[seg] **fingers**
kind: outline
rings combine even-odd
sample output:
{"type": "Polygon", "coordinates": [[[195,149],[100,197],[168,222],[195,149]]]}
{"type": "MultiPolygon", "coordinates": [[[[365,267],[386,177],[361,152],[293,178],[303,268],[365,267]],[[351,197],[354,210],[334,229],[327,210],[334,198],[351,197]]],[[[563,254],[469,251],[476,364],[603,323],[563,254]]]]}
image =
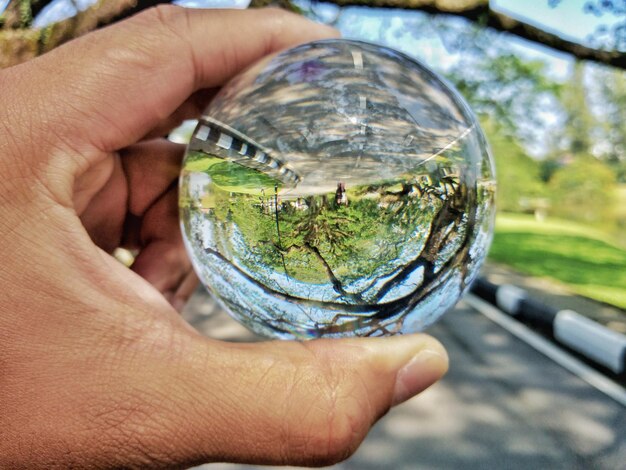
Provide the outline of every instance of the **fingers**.
{"type": "Polygon", "coordinates": [[[355,450],[374,422],[387,412],[388,408],[422,391],[441,377],[447,369],[447,356],[440,344],[425,334],[381,339],[321,340],[302,343],[276,342],[253,345],[238,345],[219,343],[198,338],[188,341],[183,357],[164,364],[159,381],[143,379],[159,388],[157,397],[150,390],[143,393],[150,408],[150,400],[165,400],[168,405],[152,406],[161,425],[157,428],[148,426],[146,455],[168,455],[169,465],[221,460],[271,464],[326,465],[344,459],[355,450]]]}
{"type": "MultiPolygon", "coordinates": [[[[139,246],[139,232],[142,217],[177,181],[184,150],[184,146],[159,139],[134,145],[113,156],[79,177],[74,184],[74,207],[91,238],[96,245],[109,252],[121,245],[134,248],[139,246]]],[[[168,234],[174,230],[178,232],[178,219],[169,217],[170,227],[160,224],[161,234],[168,234]]],[[[169,199],[172,207],[170,212],[175,213],[177,209],[177,202],[174,197],[169,199]]]]}
{"type": "Polygon", "coordinates": [[[174,129],[180,125],[184,120],[191,119],[197,119],[204,111],[213,97],[214,97],[218,89],[213,89],[200,90],[196,92],[189,98],[175,111],[163,121],[158,123],[156,127],[147,134],[143,139],[148,139],[166,136],[174,129]]]}
{"type": "MultiPolygon", "coordinates": [[[[173,143],[162,139],[158,139],[134,145],[121,152],[121,159],[129,188],[128,211],[135,216],[142,217],[145,213],[177,180],[180,172],[184,149],[183,145],[173,143]]],[[[173,207],[178,208],[177,202],[173,201],[173,207]]],[[[177,216],[174,222],[178,230],[177,216]]]]}
{"type": "Polygon", "coordinates": [[[171,295],[166,292],[166,297],[173,307],[180,313],[199,284],[199,280],[195,272],[192,269],[182,280],[176,288],[175,290],[171,291],[171,295]]]}
{"type": "Polygon", "coordinates": [[[181,311],[186,302],[193,292],[198,282],[181,240],[177,238],[173,240],[166,239],[151,241],[139,254],[130,268],[156,288],[176,310],[181,311]]]}
{"type": "Polygon", "coordinates": [[[120,245],[129,191],[121,160],[117,154],[113,158],[103,161],[92,170],[76,180],[74,186],[74,208],[87,232],[94,243],[106,251],[111,252],[120,245]]]}
{"type": "Polygon", "coordinates": [[[177,192],[175,186],[161,196],[146,213],[143,218],[139,235],[141,250],[131,268],[149,282],[162,293],[168,293],[171,301],[182,281],[192,272],[192,267],[185,250],[178,224],[178,215],[177,192]]]}
{"type": "Polygon", "coordinates": [[[69,143],[72,149],[81,148],[86,156],[85,144],[89,144],[101,151],[117,150],[138,141],[171,115],[197,90],[218,87],[239,71],[265,55],[299,43],[337,35],[335,30],[309,21],[300,16],[273,9],[237,11],[193,10],[170,6],[160,6],[146,11],[128,20],[77,39],[31,62],[16,67],[13,72],[22,76],[23,95],[36,102],[37,109],[44,109],[46,114],[42,129],[28,129],[46,137],[54,126],[54,133],[69,143]]]}
{"type": "Polygon", "coordinates": [[[180,310],[197,285],[197,281],[185,251],[178,223],[177,183],[184,146],[158,139],[131,146],[121,152],[121,156],[112,160],[113,169],[105,173],[109,175],[108,182],[94,195],[88,195],[86,190],[79,193],[79,200],[84,196],[89,198],[90,204],[75,204],[85,207],[80,216],[82,222],[94,243],[108,252],[119,246],[142,249],[131,268],[143,277],[162,293],[171,304],[180,310]]]}

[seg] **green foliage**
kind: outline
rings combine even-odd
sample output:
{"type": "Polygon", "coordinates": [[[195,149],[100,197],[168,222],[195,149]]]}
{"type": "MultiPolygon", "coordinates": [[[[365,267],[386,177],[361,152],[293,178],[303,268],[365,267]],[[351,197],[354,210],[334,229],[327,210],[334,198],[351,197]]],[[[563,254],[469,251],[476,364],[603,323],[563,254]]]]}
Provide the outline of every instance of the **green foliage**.
{"type": "Polygon", "coordinates": [[[30,0],[11,0],[4,11],[0,11],[0,30],[5,27],[9,29],[27,28],[31,27],[33,18],[32,11],[32,4],[37,3],[36,1],[30,0]]]}
{"type": "Polygon", "coordinates": [[[599,119],[600,123],[600,138],[602,142],[602,158],[613,168],[619,181],[626,182],[626,78],[625,72],[603,68],[595,68],[593,72],[594,81],[597,85],[599,94],[598,101],[602,113],[599,119]]]}
{"type": "Polygon", "coordinates": [[[563,136],[565,140],[564,144],[568,152],[576,156],[581,155],[590,155],[592,147],[594,131],[597,126],[597,122],[590,109],[587,95],[587,91],[584,83],[585,77],[585,70],[581,62],[576,62],[572,76],[568,82],[563,86],[563,90],[561,98],[561,103],[565,112],[565,122],[563,128],[563,136]]]}
{"type": "Polygon", "coordinates": [[[495,54],[479,50],[470,55],[472,60],[462,60],[457,67],[447,75],[469,102],[477,114],[483,119],[488,119],[498,123],[499,131],[519,138],[528,139],[532,137],[529,133],[533,126],[541,125],[540,112],[545,106],[545,99],[550,96],[558,96],[561,86],[547,77],[544,70],[545,62],[525,60],[514,54],[499,51],[495,54]]]}
{"type": "Polygon", "coordinates": [[[549,184],[553,213],[559,216],[587,222],[600,223],[612,218],[616,196],[616,184],[615,175],[607,165],[595,159],[588,157],[579,157],[570,164],[557,170],[552,177],[549,184]]]}
{"type": "Polygon", "coordinates": [[[517,140],[503,132],[490,121],[484,121],[483,127],[488,137],[496,163],[496,172],[498,188],[498,210],[515,212],[532,210],[536,208],[546,193],[545,187],[540,177],[540,164],[528,156],[517,140]]]}
{"type": "Polygon", "coordinates": [[[553,278],[566,284],[575,292],[626,309],[626,250],[611,243],[601,236],[597,236],[585,226],[578,226],[570,222],[553,221],[548,224],[539,223],[529,216],[515,216],[499,214],[496,225],[496,232],[489,256],[492,260],[510,265],[521,272],[536,276],[553,278]]]}
{"type": "Polygon", "coordinates": [[[32,16],[31,4],[31,0],[19,0],[19,7],[21,27],[30,27],[33,19],[32,16]]]}
{"type": "MultiPolygon", "coordinates": [[[[246,243],[253,248],[260,260],[249,260],[251,270],[257,269],[260,264],[282,271],[284,262],[289,266],[289,275],[305,282],[321,283],[327,280],[327,267],[345,283],[368,275],[376,271],[377,266],[387,263],[396,257],[415,226],[395,219],[396,213],[411,213],[416,217],[432,216],[431,211],[427,210],[417,201],[406,203],[401,211],[390,206],[386,210],[380,208],[378,200],[359,197],[351,193],[349,206],[337,206],[330,196],[318,196],[305,198],[306,209],[297,209],[283,201],[277,226],[276,214],[271,208],[275,201],[272,196],[269,200],[269,210],[264,210],[259,200],[250,195],[236,195],[236,204],[226,196],[218,198],[214,212],[219,221],[230,217],[239,228],[246,243]]],[[[216,195],[224,191],[214,190],[216,195]]]]}
{"type": "Polygon", "coordinates": [[[282,188],[282,183],[275,179],[259,171],[240,165],[234,164],[218,157],[211,157],[201,152],[191,152],[187,157],[185,165],[185,170],[191,172],[206,172],[211,175],[212,183],[224,190],[253,195],[270,194],[277,188],[282,188]]]}
{"type": "MultiPolygon", "coordinates": [[[[444,203],[435,196],[411,194],[403,182],[391,181],[372,186],[353,187],[347,190],[349,204],[336,202],[334,192],[303,197],[280,195],[272,183],[271,189],[262,185],[268,177],[257,170],[258,177],[251,181],[245,167],[203,155],[191,154],[187,160],[184,172],[205,173],[208,177],[201,201],[192,202],[189,198],[189,183],[184,178],[181,190],[181,206],[183,210],[196,211],[210,210],[217,227],[215,241],[221,252],[227,253],[238,249],[230,245],[234,239],[250,248],[238,261],[261,282],[273,285],[272,272],[284,272],[290,277],[306,283],[323,284],[330,281],[337,292],[342,293],[343,285],[354,281],[387,274],[378,272],[382,266],[394,266],[400,254],[419,253],[429,234],[428,229],[416,231],[416,227],[427,227],[444,203]],[[228,165],[222,172],[221,165],[228,165]]],[[[448,237],[453,238],[454,230],[448,237]]]]}
{"type": "Polygon", "coordinates": [[[616,224],[615,229],[617,238],[619,242],[626,246],[626,184],[622,184],[618,186],[617,195],[617,199],[615,215],[616,224]]]}
{"type": "Polygon", "coordinates": [[[540,176],[542,181],[546,183],[551,179],[553,175],[557,170],[563,166],[559,159],[556,155],[551,155],[543,159],[540,163],[540,176]]]}

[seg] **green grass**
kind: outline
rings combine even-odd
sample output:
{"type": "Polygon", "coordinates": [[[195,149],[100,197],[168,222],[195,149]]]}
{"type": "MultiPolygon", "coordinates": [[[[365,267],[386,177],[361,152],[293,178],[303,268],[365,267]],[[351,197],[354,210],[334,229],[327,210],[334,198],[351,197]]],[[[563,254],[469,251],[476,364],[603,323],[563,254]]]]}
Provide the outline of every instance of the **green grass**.
{"type": "Polygon", "coordinates": [[[576,223],[552,219],[545,222],[538,222],[531,216],[504,214],[498,214],[496,232],[490,254],[490,259],[510,266],[521,272],[535,276],[552,278],[565,284],[576,293],[626,309],[626,249],[622,248],[603,232],[576,223]]]}
{"type": "Polygon", "coordinates": [[[222,158],[214,157],[199,152],[195,152],[189,156],[185,163],[184,170],[191,172],[205,172],[209,174],[214,184],[219,187],[228,192],[235,192],[241,194],[259,195],[264,194],[271,195],[274,191],[275,186],[282,187],[282,183],[275,179],[261,172],[226,160],[222,158]]]}

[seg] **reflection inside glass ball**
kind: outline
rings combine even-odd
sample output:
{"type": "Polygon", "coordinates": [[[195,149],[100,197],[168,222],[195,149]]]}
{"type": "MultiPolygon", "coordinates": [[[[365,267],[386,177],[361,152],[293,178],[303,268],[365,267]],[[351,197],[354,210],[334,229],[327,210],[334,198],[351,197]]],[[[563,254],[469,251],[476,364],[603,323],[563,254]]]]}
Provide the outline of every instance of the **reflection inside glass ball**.
{"type": "Polygon", "coordinates": [[[202,282],[234,317],[259,334],[284,338],[308,338],[324,336],[374,336],[421,331],[454,305],[476,275],[491,239],[494,209],[494,168],[483,135],[467,106],[436,74],[404,55],[387,48],[349,40],[329,40],[305,44],[264,60],[229,82],[207,108],[189,143],[180,182],[180,209],[183,234],[191,259],[202,282]]]}

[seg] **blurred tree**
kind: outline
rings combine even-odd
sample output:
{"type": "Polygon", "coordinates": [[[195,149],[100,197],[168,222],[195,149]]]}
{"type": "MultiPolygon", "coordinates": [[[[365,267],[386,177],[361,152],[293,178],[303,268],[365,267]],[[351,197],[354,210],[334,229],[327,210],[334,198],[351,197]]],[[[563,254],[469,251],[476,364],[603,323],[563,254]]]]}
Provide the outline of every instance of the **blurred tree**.
{"type": "Polygon", "coordinates": [[[545,204],[546,189],[540,177],[540,163],[528,156],[517,140],[499,129],[499,125],[495,122],[487,120],[482,122],[481,124],[490,142],[496,163],[498,190],[497,206],[499,211],[516,212],[532,212],[544,208],[545,204]]]}
{"type": "Polygon", "coordinates": [[[571,78],[561,86],[560,103],[563,120],[558,135],[554,136],[552,143],[552,149],[542,163],[542,178],[547,182],[553,173],[574,159],[593,156],[601,160],[611,168],[620,182],[626,181],[626,103],[626,77],[623,72],[605,67],[589,67],[578,61],[574,66],[571,78]]]}
{"type": "Polygon", "coordinates": [[[536,127],[542,125],[542,112],[548,102],[559,94],[561,85],[547,77],[544,70],[546,63],[539,61],[528,61],[494,46],[495,41],[491,41],[489,46],[492,50],[487,52],[477,41],[473,50],[468,49],[457,65],[447,75],[472,106],[474,111],[481,116],[497,124],[497,130],[511,137],[527,141],[536,140],[536,127]]]}
{"type": "MultiPolygon", "coordinates": [[[[610,14],[621,19],[616,25],[599,30],[597,40],[598,48],[594,49],[565,39],[558,35],[529,23],[511,17],[492,9],[490,0],[322,0],[329,3],[334,3],[341,6],[363,6],[387,8],[417,9],[435,15],[453,15],[462,17],[497,31],[506,32],[572,55],[579,59],[598,62],[626,69],[626,55],[622,52],[626,46],[626,0],[605,0],[587,1],[583,6],[583,12],[600,16],[604,14],[610,14]]],[[[548,4],[554,7],[558,7],[560,0],[548,0],[548,4]]]]}
{"type": "Polygon", "coordinates": [[[553,151],[540,162],[540,177],[543,182],[549,182],[555,172],[559,169],[563,167],[562,156],[560,151],[553,151]]]}
{"type": "Polygon", "coordinates": [[[601,223],[612,220],[615,200],[616,200],[616,180],[613,171],[605,164],[591,157],[580,157],[570,164],[559,169],[555,172],[550,181],[549,186],[553,203],[552,212],[562,217],[589,222],[601,223]]]}
{"type": "Polygon", "coordinates": [[[571,79],[564,85],[561,102],[566,115],[563,131],[563,135],[565,139],[565,147],[573,156],[586,155],[590,155],[592,152],[593,135],[597,124],[589,106],[585,84],[585,70],[582,62],[575,62],[571,79]]]}
{"type": "Polygon", "coordinates": [[[598,100],[602,112],[600,120],[601,131],[599,147],[602,158],[613,168],[620,182],[626,183],[626,76],[623,72],[604,68],[595,68],[592,75],[600,93],[598,100]]]}
{"type": "MultiPolygon", "coordinates": [[[[70,39],[107,24],[124,18],[138,11],[160,3],[170,3],[164,0],[98,0],[90,7],[78,13],[73,17],[43,28],[32,28],[32,17],[53,1],[49,0],[10,0],[5,12],[0,12],[0,67],[6,67],[23,61],[45,52],[70,39]]],[[[606,64],[626,69],[626,54],[620,51],[624,41],[622,36],[626,27],[612,29],[602,32],[620,36],[612,42],[616,49],[591,48],[565,39],[544,29],[510,17],[490,8],[489,0],[326,0],[339,5],[357,5],[375,7],[391,7],[417,9],[436,15],[445,14],[461,16],[481,25],[500,31],[504,31],[573,55],[578,58],[606,64]]],[[[621,7],[625,0],[603,0],[599,2],[586,2],[595,5],[586,7],[589,14],[597,14],[610,11],[613,15],[626,16],[626,8],[621,7]]],[[[298,9],[288,0],[252,0],[252,6],[263,6],[274,3],[290,9],[298,9]]],[[[550,4],[559,5],[557,0],[549,0],[550,4]]]]}
{"type": "MultiPolygon", "coordinates": [[[[599,17],[608,14],[623,16],[622,20],[609,27],[605,25],[600,25],[596,30],[594,35],[591,39],[595,43],[597,47],[602,47],[606,49],[622,50],[626,49],[626,0],[590,0],[585,2],[584,7],[584,11],[599,17]]],[[[555,6],[563,0],[549,0],[555,6]]]]}

